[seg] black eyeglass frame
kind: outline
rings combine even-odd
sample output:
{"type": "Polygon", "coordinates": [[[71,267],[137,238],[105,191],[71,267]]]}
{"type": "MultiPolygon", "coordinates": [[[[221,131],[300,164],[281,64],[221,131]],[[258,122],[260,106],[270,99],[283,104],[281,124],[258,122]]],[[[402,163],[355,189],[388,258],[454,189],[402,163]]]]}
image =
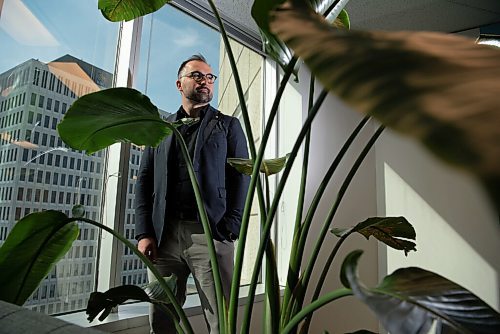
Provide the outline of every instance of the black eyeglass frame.
{"type": "Polygon", "coordinates": [[[217,77],[217,76],[211,73],[203,74],[202,72],[198,71],[193,71],[189,73],[181,76],[180,77],[180,78],[187,77],[192,79],[196,81],[196,82],[200,82],[204,80],[206,80],[207,83],[212,84],[216,81],[217,77]],[[198,79],[197,77],[198,75],[198,79]]]}

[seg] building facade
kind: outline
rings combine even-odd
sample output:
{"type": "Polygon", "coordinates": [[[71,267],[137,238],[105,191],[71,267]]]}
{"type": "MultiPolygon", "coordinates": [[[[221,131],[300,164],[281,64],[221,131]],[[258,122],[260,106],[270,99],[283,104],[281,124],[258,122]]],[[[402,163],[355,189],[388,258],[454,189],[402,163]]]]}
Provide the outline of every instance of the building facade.
{"type": "MultiPolygon", "coordinates": [[[[77,203],[85,206],[85,217],[95,220],[100,218],[102,189],[106,180],[104,176],[105,164],[104,152],[98,152],[91,155],[70,148],[63,143],[57,132],[57,125],[73,102],[80,96],[111,87],[113,79],[112,74],[69,55],[65,55],[49,63],[31,59],[5,72],[0,75],[0,127],[1,131],[0,156],[0,245],[19,219],[31,213],[46,210],[59,210],[70,216],[72,207],[77,203]]],[[[99,229],[81,222],[79,235],[72,248],[45,279],[26,304],[28,308],[50,314],[85,308],[87,300],[95,285],[96,253],[98,249],[99,229]]]]}

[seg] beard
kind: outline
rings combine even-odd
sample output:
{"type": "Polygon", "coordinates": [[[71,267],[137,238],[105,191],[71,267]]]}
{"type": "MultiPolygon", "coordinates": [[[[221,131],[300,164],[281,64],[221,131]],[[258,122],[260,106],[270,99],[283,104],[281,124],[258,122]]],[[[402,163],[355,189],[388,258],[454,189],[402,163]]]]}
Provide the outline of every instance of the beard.
{"type": "Polygon", "coordinates": [[[199,103],[207,103],[211,101],[213,97],[213,93],[212,92],[209,88],[205,87],[202,88],[194,89],[187,94],[186,93],[186,98],[192,101],[199,103]]]}

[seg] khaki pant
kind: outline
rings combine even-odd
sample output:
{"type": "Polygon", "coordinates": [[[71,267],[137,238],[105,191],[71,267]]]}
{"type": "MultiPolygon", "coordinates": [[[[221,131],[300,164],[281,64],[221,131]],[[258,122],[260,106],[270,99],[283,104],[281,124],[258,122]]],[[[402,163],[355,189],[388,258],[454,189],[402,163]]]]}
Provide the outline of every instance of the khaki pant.
{"type": "MultiPolygon", "coordinates": [[[[215,288],[207,243],[201,222],[183,220],[177,220],[168,224],[163,240],[158,251],[155,266],[164,277],[173,274],[177,275],[177,289],[176,298],[182,306],[186,299],[186,285],[189,274],[192,273],[194,278],[209,333],[219,333],[218,315],[215,288]]],[[[222,242],[214,240],[226,305],[229,299],[230,287],[234,265],[233,261],[234,255],[234,244],[229,241],[222,242]]],[[[158,307],[150,305],[150,317],[151,333],[160,334],[176,332],[174,322],[158,307]]],[[[156,278],[148,271],[150,280],[156,278]]]]}

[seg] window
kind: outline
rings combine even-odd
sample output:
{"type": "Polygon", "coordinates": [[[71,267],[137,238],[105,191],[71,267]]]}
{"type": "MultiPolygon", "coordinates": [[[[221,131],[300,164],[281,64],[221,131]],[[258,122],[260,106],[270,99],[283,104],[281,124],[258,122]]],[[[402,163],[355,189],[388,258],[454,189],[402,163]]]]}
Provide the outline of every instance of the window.
{"type": "Polygon", "coordinates": [[[31,93],[30,104],[31,106],[35,106],[36,102],[36,96],[38,96],[34,93],[31,93]]]}
{"type": "MultiPolygon", "coordinates": [[[[6,78],[3,73],[19,75],[19,79],[12,89],[2,91],[0,98],[1,111],[9,110],[27,104],[24,120],[21,109],[11,113],[1,112],[0,117],[2,133],[8,125],[9,136],[17,141],[25,140],[40,147],[28,148],[24,147],[17,157],[15,150],[2,150],[1,163],[9,158],[13,168],[8,173],[3,171],[2,188],[9,189],[0,194],[3,200],[14,194],[14,199],[2,204],[9,207],[0,212],[6,219],[0,222],[0,232],[4,237],[4,226],[14,226],[16,220],[32,212],[55,209],[70,213],[73,203],[74,190],[66,187],[69,182],[68,163],[74,167],[77,153],[58,149],[54,152],[46,152],[52,148],[64,147],[57,133],[58,113],[65,113],[75,99],[75,88],[81,96],[87,91],[83,87],[108,88],[112,86],[118,25],[106,25],[96,13],[94,3],[82,3],[78,5],[78,15],[69,15],[75,11],[75,6],[63,0],[56,0],[40,5],[35,1],[27,0],[21,4],[41,26],[47,28],[46,35],[48,39],[42,48],[15,38],[9,38],[1,42],[2,56],[0,60],[0,87],[6,78]],[[88,36],[90,40],[80,40],[74,36],[88,36]],[[33,161],[31,159],[44,152],[33,161]],[[71,54],[60,53],[65,50],[71,54]]],[[[48,313],[74,311],[77,306],[84,307],[92,288],[90,283],[87,293],[77,296],[72,295],[72,287],[64,289],[70,280],[83,282],[79,276],[83,269],[77,269],[76,277],[72,277],[75,272],[73,267],[68,277],[61,275],[56,282],[43,281],[37,296],[30,305],[37,310],[48,313]],[[43,295],[43,302],[38,300],[43,295]]],[[[0,27],[10,22],[12,30],[25,30],[27,39],[35,37],[34,30],[25,29],[26,21],[15,19],[13,11],[5,10],[0,17],[0,27]]],[[[90,205],[89,210],[100,215],[101,191],[86,189],[85,203],[88,195],[98,198],[96,206],[90,205]]],[[[87,259],[93,267],[96,261],[94,256],[87,259]]],[[[89,172],[80,171],[82,177],[89,178],[89,172]]],[[[104,157],[97,160],[104,164],[104,157]]],[[[92,283],[95,277],[87,277],[92,283]]],[[[94,173],[93,177],[103,177],[94,173]]],[[[78,263],[77,268],[84,267],[78,263]]],[[[78,288],[77,293],[84,289],[78,288]]]]}
{"type": "Polygon", "coordinates": [[[40,95],[39,97],[39,101],[38,106],[39,108],[43,108],[44,106],[44,96],[40,95]]]}

